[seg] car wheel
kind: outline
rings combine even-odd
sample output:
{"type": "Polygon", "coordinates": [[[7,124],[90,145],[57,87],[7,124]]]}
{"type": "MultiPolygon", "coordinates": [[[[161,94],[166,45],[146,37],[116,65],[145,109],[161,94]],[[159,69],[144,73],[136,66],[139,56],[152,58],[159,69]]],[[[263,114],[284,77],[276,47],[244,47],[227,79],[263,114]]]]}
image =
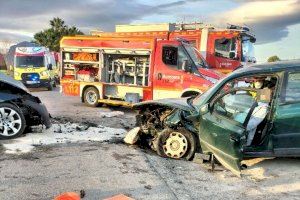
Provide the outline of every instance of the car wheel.
{"type": "Polygon", "coordinates": [[[84,101],[86,105],[92,107],[96,107],[100,105],[98,102],[98,101],[100,98],[100,97],[99,93],[97,89],[93,87],[90,87],[86,89],[84,93],[84,101]]]}
{"type": "Polygon", "coordinates": [[[54,79],[53,83],[53,87],[56,88],[57,87],[56,82],[54,79]]]}
{"type": "Polygon", "coordinates": [[[48,88],[47,86],[48,91],[52,91],[53,90],[53,86],[51,82],[49,82],[48,88]]]}
{"type": "Polygon", "coordinates": [[[196,148],[196,140],[194,135],[190,132],[182,128],[177,130],[167,129],[163,130],[158,136],[156,146],[157,154],[163,157],[167,157],[175,159],[181,159],[192,160],[194,156],[196,148]]]}
{"type": "Polygon", "coordinates": [[[6,103],[0,103],[0,139],[11,139],[17,137],[23,133],[25,129],[26,125],[26,121],[22,112],[20,109],[12,104],[6,103]]]}

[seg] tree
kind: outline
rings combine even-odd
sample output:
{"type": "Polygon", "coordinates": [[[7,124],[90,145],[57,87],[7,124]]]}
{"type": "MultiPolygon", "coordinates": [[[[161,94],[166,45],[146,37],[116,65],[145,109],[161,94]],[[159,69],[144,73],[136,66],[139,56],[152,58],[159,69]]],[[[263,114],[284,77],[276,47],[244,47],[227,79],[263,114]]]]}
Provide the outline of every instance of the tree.
{"type": "Polygon", "coordinates": [[[4,39],[0,40],[0,54],[7,54],[8,51],[10,47],[14,44],[13,41],[12,41],[8,39],[4,39]]]}
{"type": "Polygon", "coordinates": [[[267,61],[269,62],[273,62],[280,61],[280,58],[276,55],[269,57],[267,61]]]}
{"type": "Polygon", "coordinates": [[[63,20],[57,17],[50,20],[50,28],[39,32],[34,35],[34,42],[42,46],[48,47],[51,51],[55,51],[59,52],[60,48],[59,44],[62,37],[65,36],[83,35],[83,31],[82,33],[77,27],[73,26],[69,27],[63,20]]]}

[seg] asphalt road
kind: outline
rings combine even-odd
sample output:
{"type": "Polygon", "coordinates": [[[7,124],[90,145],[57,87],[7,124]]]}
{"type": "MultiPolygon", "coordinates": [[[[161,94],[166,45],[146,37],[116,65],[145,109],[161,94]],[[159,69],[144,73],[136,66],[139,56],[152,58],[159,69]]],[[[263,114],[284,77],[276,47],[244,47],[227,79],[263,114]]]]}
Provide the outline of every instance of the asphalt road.
{"type": "MultiPolygon", "coordinates": [[[[98,142],[63,144],[39,147],[31,153],[20,155],[5,154],[1,147],[0,164],[0,200],[29,199],[51,199],[62,192],[86,190],[86,199],[102,199],[121,193],[136,199],[243,199],[300,199],[300,159],[254,159],[247,161],[249,168],[243,171],[243,178],[238,178],[221,166],[217,166],[216,172],[211,172],[208,164],[201,164],[194,162],[167,159],[159,157],[150,151],[136,146],[128,146],[118,141],[113,141],[102,143],[98,142]]],[[[80,103],[78,98],[62,96],[58,91],[46,92],[40,91],[33,93],[41,98],[48,108],[55,121],[63,123],[67,121],[96,123],[111,127],[126,128],[132,127],[134,123],[134,112],[120,108],[89,108],[80,103]],[[124,115],[109,118],[101,117],[101,113],[108,113],[114,111],[123,111],[124,115]]]]}

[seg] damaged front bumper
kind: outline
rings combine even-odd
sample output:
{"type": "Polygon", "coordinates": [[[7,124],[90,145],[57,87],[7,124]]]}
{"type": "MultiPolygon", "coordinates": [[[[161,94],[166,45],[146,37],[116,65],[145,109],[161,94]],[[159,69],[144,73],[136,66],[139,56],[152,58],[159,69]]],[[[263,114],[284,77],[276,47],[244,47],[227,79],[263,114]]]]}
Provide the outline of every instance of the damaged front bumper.
{"type": "Polygon", "coordinates": [[[50,115],[45,105],[41,103],[34,102],[29,100],[26,100],[22,103],[25,105],[36,112],[37,112],[37,113],[40,117],[41,118],[40,123],[41,123],[47,127],[45,128],[49,128],[51,127],[50,116],[50,115]]]}

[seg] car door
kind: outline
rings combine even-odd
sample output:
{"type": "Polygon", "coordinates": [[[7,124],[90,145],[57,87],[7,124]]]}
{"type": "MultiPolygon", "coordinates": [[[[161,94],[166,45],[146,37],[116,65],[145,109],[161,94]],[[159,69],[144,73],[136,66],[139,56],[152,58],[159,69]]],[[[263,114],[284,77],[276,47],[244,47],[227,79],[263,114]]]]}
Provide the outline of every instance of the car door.
{"type": "Polygon", "coordinates": [[[278,156],[300,156],[300,71],[295,71],[293,72],[286,72],[285,79],[281,93],[281,102],[277,105],[273,124],[272,135],[273,142],[274,154],[278,156]]]}
{"type": "Polygon", "coordinates": [[[233,89],[215,98],[209,105],[209,112],[200,116],[200,126],[199,130],[200,142],[203,153],[213,154],[222,165],[237,175],[240,176],[241,161],[243,157],[242,149],[246,141],[246,126],[253,111],[256,103],[255,99],[251,95],[248,90],[238,89],[233,89]]]}

